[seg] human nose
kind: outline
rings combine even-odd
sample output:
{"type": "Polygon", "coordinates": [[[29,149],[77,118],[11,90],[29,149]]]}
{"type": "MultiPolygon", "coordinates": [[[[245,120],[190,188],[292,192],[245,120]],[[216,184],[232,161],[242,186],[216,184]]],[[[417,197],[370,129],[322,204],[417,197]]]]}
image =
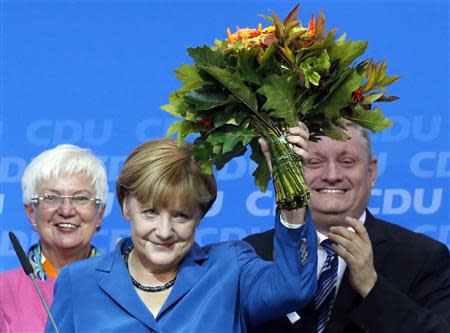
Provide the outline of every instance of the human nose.
{"type": "Polygon", "coordinates": [[[158,238],[163,239],[168,239],[172,236],[173,230],[172,226],[172,222],[169,216],[165,216],[163,213],[160,218],[156,225],[156,234],[158,238]]]}
{"type": "Polygon", "coordinates": [[[61,197],[58,207],[58,211],[62,216],[66,216],[74,214],[75,208],[72,201],[70,197],[61,197]]]}
{"type": "Polygon", "coordinates": [[[322,179],[330,183],[334,183],[340,181],[342,178],[342,174],[340,171],[339,167],[333,162],[328,162],[326,164],[322,174],[322,179]]]}

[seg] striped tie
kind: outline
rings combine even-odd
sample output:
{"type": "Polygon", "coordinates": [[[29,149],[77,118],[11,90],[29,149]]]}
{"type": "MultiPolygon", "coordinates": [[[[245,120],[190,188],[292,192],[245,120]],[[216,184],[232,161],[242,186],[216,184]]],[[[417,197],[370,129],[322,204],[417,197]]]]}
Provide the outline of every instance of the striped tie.
{"type": "Polygon", "coordinates": [[[318,318],[317,333],[322,333],[325,329],[331,313],[332,308],[334,304],[337,284],[337,278],[338,258],[331,246],[332,242],[328,239],[324,240],[320,245],[326,250],[327,256],[324,264],[321,270],[318,282],[318,288],[314,296],[314,304],[319,316],[318,318]]]}

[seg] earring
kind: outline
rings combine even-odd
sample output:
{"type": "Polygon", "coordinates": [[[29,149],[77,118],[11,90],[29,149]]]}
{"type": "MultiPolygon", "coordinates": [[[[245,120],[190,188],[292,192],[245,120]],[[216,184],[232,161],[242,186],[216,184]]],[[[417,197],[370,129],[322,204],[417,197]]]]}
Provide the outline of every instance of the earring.
{"type": "Polygon", "coordinates": [[[96,225],[96,232],[99,232],[101,229],[101,225],[96,225]]]}
{"type": "Polygon", "coordinates": [[[32,228],[35,230],[37,230],[37,226],[38,227],[36,223],[32,223],[32,228]]]}

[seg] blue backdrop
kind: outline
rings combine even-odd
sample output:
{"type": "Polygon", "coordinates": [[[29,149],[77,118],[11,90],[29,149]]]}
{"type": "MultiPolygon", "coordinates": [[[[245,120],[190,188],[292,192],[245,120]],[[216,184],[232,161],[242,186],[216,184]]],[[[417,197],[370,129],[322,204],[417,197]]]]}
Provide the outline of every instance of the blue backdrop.
{"type": "MultiPolygon", "coordinates": [[[[266,23],[257,14],[268,14],[274,9],[282,18],[296,5],[295,1],[120,1],[103,0],[83,1],[36,1],[2,0],[1,5],[1,117],[0,215],[1,219],[0,249],[0,272],[18,265],[6,233],[12,229],[26,248],[38,239],[25,218],[21,199],[20,180],[26,166],[32,158],[43,150],[62,143],[71,143],[91,149],[105,160],[111,189],[103,229],[94,237],[94,243],[107,252],[113,248],[118,237],[128,234],[129,226],[122,218],[112,190],[122,163],[129,152],[141,142],[164,135],[173,118],[159,108],[167,103],[169,93],[179,86],[172,69],[190,61],[185,48],[211,43],[216,38],[225,39],[227,27],[255,27],[259,22],[266,23]]],[[[347,39],[370,41],[366,55],[379,60],[388,59],[388,73],[401,75],[402,79],[389,88],[389,93],[402,97],[399,101],[382,105],[382,109],[395,123],[394,127],[373,136],[375,153],[380,159],[379,177],[370,204],[372,212],[381,217],[450,244],[449,203],[450,156],[449,115],[449,4],[446,0],[372,1],[315,1],[302,1],[300,17],[305,26],[312,14],[324,9],[328,27],[338,27],[338,33],[347,32],[347,39]]],[[[196,239],[201,243],[235,239],[272,227],[274,213],[273,192],[260,193],[253,184],[252,173],[254,166],[247,158],[242,157],[233,161],[217,174],[219,189],[218,200],[199,228],[196,239]]]]}

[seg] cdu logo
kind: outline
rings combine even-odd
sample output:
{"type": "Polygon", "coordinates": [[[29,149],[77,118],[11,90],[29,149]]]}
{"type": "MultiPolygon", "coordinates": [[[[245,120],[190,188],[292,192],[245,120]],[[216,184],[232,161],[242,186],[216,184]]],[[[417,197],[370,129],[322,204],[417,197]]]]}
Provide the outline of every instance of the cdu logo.
{"type": "Polygon", "coordinates": [[[91,120],[82,121],[72,120],[40,120],[31,123],[27,128],[26,136],[29,143],[38,146],[58,145],[64,143],[79,144],[100,145],[108,143],[112,139],[113,125],[112,120],[103,120],[99,121],[91,120]]]}

